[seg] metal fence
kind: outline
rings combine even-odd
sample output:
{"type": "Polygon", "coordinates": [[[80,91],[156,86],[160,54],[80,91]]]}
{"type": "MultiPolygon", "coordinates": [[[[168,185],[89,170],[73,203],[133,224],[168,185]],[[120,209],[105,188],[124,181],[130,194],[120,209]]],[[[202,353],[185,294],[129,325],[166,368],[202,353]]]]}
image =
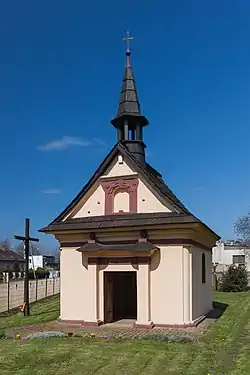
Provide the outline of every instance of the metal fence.
{"type": "MultiPolygon", "coordinates": [[[[22,305],[24,301],[24,280],[13,280],[6,283],[0,284],[0,313],[5,312],[22,305]]],[[[29,282],[29,294],[30,302],[32,302],[54,295],[58,294],[60,291],[60,277],[56,278],[51,278],[31,280],[29,282]]]]}

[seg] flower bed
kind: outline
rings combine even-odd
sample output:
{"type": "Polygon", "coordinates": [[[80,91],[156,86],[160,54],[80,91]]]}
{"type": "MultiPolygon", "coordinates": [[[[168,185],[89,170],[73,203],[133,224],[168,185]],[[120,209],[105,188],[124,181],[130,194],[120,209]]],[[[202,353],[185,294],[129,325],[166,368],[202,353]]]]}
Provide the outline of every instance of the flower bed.
{"type": "Polygon", "coordinates": [[[65,338],[63,337],[68,337],[68,334],[64,333],[65,332],[50,331],[46,331],[44,332],[40,332],[32,333],[28,335],[22,337],[20,336],[20,335],[16,335],[16,336],[17,340],[18,339],[26,340],[31,339],[46,339],[56,337],[60,337],[65,338]],[[19,336],[21,337],[17,337],[18,336],[19,336]]]}
{"type": "MultiPolygon", "coordinates": [[[[71,332],[53,331],[39,331],[28,334],[23,333],[16,333],[14,337],[17,340],[43,339],[56,338],[80,338],[88,340],[126,340],[141,341],[148,340],[152,341],[171,342],[187,343],[192,342],[196,339],[188,335],[183,335],[169,334],[162,332],[152,332],[140,334],[140,333],[134,336],[123,334],[116,332],[88,332],[79,332],[75,333],[71,332]]],[[[6,336],[4,332],[1,332],[0,339],[9,338],[13,338],[13,336],[6,336]]]]}

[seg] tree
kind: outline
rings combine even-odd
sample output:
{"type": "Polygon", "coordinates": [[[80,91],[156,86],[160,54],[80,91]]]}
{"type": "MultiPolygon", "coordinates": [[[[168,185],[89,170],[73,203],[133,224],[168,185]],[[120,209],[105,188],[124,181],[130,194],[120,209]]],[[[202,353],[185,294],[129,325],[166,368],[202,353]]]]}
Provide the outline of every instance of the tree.
{"type": "Polygon", "coordinates": [[[8,239],[4,239],[6,240],[0,241],[0,249],[7,251],[5,250],[11,250],[11,248],[10,241],[8,239]]]}
{"type": "Polygon", "coordinates": [[[234,226],[235,232],[239,238],[240,242],[244,243],[245,245],[250,246],[250,209],[247,214],[237,219],[234,226]]]}
{"type": "Polygon", "coordinates": [[[56,264],[60,263],[60,246],[59,246],[55,248],[52,254],[52,256],[53,254],[55,258],[55,262],[56,264]]]}
{"type": "Polygon", "coordinates": [[[246,258],[245,263],[248,263],[250,258],[250,209],[247,214],[237,219],[234,226],[235,233],[236,233],[239,239],[238,244],[237,244],[241,249],[246,258]]]}
{"type": "Polygon", "coordinates": [[[23,258],[24,258],[24,246],[23,242],[19,242],[19,243],[14,249],[15,252],[23,258]]]}
{"type": "MultiPolygon", "coordinates": [[[[16,248],[14,249],[17,254],[19,254],[23,259],[24,255],[24,244],[25,243],[21,242],[15,247],[16,248]]],[[[34,244],[30,243],[30,256],[31,254],[34,255],[40,255],[41,253],[40,251],[34,244]]]]}
{"type": "Polygon", "coordinates": [[[245,266],[241,265],[237,266],[233,264],[228,267],[227,271],[223,274],[221,279],[220,282],[220,291],[225,292],[244,292],[248,290],[248,276],[247,271],[245,266]]]}
{"type": "Polygon", "coordinates": [[[38,247],[31,242],[30,245],[30,250],[29,248],[30,252],[30,255],[41,255],[41,253],[38,247]]]}

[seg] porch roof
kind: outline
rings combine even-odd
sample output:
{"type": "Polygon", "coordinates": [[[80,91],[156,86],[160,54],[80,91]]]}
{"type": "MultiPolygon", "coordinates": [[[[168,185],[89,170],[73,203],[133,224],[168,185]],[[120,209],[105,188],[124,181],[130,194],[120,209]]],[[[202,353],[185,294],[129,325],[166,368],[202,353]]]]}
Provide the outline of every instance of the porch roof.
{"type": "Polygon", "coordinates": [[[103,250],[109,251],[107,250],[122,251],[142,252],[155,250],[159,249],[153,244],[148,241],[137,241],[136,243],[128,244],[104,244],[97,242],[89,242],[80,247],[80,248],[76,249],[76,251],[83,252],[89,252],[87,253],[103,250]]]}

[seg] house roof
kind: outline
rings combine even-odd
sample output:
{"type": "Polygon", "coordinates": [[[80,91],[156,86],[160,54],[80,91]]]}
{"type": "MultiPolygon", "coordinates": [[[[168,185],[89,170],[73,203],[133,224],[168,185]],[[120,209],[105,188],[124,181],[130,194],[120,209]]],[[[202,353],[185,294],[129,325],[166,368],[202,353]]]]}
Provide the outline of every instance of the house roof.
{"type": "Polygon", "coordinates": [[[100,229],[110,229],[126,227],[126,228],[143,227],[148,227],[157,225],[174,224],[182,224],[199,223],[207,229],[219,239],[219,236],[202,222],[194,216],[190,214],[191,215],[169,212],[160,212],[156,213],[146,213],[124,214],[84,217],[80,218],[68,219],[58,222],[53,222],[44,228],[40,229],[41,232],[52,233],[56,231],[71,230],[83,230],[94,231],[100,229]]]}
{"type": "Polygon", "coordinates": [[[0,249],[0,261],[12,261],[25,262],[24,257],[23,259],[20,255],[13,251],[12,250],[8,250],[0,249]]]}
{"type": "Polygon", "coordinates": [[[157,213],[144,213],[122,214],[98,216],[81,217],[83,218],[66,219],[65,221],[57,222],[53,222],[46,227],[39,231],[49,232],[55,230],[63,230],[67,229],[71,230],[78,229],[87,229],[91,230],[95,229],[110,228],[124,227],[145,226],[175,223],[189,223],[200,222],[194,216],[190,215],[174,213],[170,212],[164,213],[159,212],[157,213]]]}

